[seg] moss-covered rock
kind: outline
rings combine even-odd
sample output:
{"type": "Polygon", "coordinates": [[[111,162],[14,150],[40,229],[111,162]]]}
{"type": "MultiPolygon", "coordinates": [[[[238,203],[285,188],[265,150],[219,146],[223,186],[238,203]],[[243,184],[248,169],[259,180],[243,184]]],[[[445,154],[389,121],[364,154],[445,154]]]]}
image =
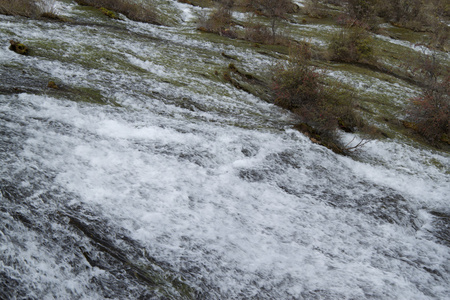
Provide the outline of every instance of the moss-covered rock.
{"type": "Polygon", "coordinates": [[[101,7],[99,8],[102,13],[110,18],[115,19],[119,19],[119,16],[113,11],[107,9],[103,7],[101,7]]]}
{"type": "Polygon", "coordinates": [[[21,43],[13,40],[10,40],[10,44],[9,50],[10,50],[22,55],[27,55],[29,54],[29,50],[28,47],[21,43]]]}
{"type": "Polygon", "coordinates": [[[55,82],[53,81],[49,81],[47,87],[50,88],[55,89],[59,89],[59,88],[55,82]]]}

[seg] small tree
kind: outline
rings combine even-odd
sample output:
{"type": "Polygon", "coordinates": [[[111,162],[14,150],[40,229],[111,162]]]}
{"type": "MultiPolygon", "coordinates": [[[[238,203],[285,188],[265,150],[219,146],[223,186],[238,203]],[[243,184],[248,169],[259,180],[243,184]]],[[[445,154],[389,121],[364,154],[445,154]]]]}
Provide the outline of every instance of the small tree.
{"type": "Polygon", "coordinates": [[[376,15],[376,5],[378,0],[347,0],[347,8],[350,18],[355,19],[360,22],[362,22],[368,25],[372,28],[377,24],[375,19],[376,15]]]}
{"type": "Polygon", "coordinates": [[[291,0],[251,0],[250,3],[251,7],[256,11],[270,18],[270,24],[272,35],[272,39],[274,43],[276,38],[278,20],[286,18],[286,14],[293,9],[294,5],[291,0]]]}

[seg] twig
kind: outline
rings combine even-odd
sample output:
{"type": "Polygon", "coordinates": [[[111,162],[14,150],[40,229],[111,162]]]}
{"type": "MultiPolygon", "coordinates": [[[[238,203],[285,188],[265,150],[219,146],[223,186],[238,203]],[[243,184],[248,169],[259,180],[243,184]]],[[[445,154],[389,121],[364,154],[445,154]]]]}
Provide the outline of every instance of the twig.
{"type": "Polygon", "coordinates": [[[348,151],[353,152],[357,150],[367,144],[367,143],[371,141],[367,139],[362,139],[354,146],[349,146],[356,138],[357,137],[353,137],[353,139],[349,142],[342,148],[344,151],[348,151]]]}

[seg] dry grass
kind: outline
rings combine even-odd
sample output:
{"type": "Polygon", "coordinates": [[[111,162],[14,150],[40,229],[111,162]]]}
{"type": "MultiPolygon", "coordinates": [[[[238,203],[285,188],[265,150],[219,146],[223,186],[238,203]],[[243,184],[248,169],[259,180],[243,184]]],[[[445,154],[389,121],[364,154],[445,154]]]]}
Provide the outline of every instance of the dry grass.
{"type": "Polygon", "coordinates": [[[36,17],[42,14],[42,9],[38,2],[40,1],[26,0],[0,0],[0,14],[9,15],[16,15],[28,17],[36,17]]]}
{"type": "Polygon", "coordinates": [[[224,36],[232,38],[236,38],[237,36],[232,27],[233,24],[231,10],[224,5],[220,5],[208,15],[201,15],[198,21],[198,29],[202,31],[214,33],[224,36]]]}
{"type": "Polygon", "coordinates": [[[55,0],[0,0],[0,14],[19,16],[22,16],[31,18],[42,17],[47,17],[52,16],[53,19],[60,18],[56,16],[55,5],[55,0]]]}
{"type": "Polygon", "coordinates": [[[158,19],[154,7],[151,6],[148,1],[136,2],[128,0],[75,0],[78,4],[88,6],[92,6],[98,8],[104,7],[105,8],[113,11],[118,12],[126,16],[130,19],[136,21],[154,24],[161,25],[161,23],[158,19]]]}

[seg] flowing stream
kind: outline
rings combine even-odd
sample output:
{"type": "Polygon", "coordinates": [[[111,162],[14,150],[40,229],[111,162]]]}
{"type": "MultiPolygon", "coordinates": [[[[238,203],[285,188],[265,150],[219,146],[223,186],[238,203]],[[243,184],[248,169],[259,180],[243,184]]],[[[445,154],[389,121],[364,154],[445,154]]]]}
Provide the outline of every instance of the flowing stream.
{"type": "Polygon", "coordinates": [[[60,1],[57,8],[77,22],[65,23],[0,15],[0,299],[406,299],[450,299],[449,155],[397,139],[370,142],[353,158],[338,155],[314,143],[292,128],[293,115],[223,81],[221,73],[231,63],[255,75],[263,74],[277,59],[245,43],[197,32],[194,25],[188,26],[197,8],[171,1],[166,4],[179,14],[181,25],[167,27],[109,19],[92,9],[82,8],[69,1],[60,1]],[[32,52],[28,57],[7,50],[11,38],[29,45],[32,52]],[[47,88],[47,83],[52,80],[60,89],[47,88]]]}

